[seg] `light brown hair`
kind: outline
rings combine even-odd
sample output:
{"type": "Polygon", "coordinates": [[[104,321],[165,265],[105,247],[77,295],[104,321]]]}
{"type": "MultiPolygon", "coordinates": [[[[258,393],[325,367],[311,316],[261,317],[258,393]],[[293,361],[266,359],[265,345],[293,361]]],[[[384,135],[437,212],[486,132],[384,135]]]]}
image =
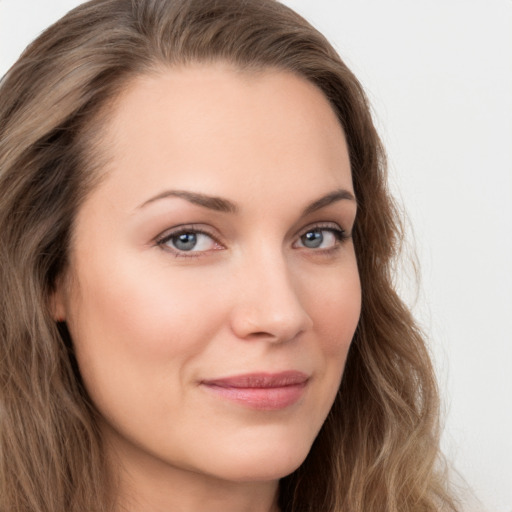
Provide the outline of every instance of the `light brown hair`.
{"type": "Polygon", "coordinates": [[[399,216],[386,187],[385,155],[371,118],[368,102],[358,81],[322,35],[291,10],[272,0],[93,0],[70,12],[33,42],[0,83],[0,512],[106,512],[114,509],[115,489],[103,456],[94,410],[82,385],[65,325],[55,325],[48,306],[55,282],[65,269],[75,214],[87,192],[94,186],[102,166],[100,132],[119,93],[134,77],[163,68],[195,62],[226,61],[242,69],[274,68],[293,72],[318,86],[329,100],[346,133],[358,209],[354,238],[362,287],[362,313],[348,357],[342,383],[332,409],[305,462],[295,472],[281,480],[279,502],[283,512],[427,512],[456,509],[439,468],[438,393],[425,342],[410,313],[395,292],[391,268],[403,237],[399,216]]]}

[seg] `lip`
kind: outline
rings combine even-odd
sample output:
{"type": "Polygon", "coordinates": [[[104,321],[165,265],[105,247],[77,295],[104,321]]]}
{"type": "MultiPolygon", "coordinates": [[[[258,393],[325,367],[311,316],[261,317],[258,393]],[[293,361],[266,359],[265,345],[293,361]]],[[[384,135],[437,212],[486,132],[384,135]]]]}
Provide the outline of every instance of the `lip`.
{"type": "Polygon", "coordinates": [[[276,373],[269,373],[263,372],[246,374],[216,379],[204,380],[200,383],[204,388],[219,397],[252,409],[269,411],[287,408],[299,401],[304,393],[309,381],[309,376],[302,372],[293,370],[276,373]]]}

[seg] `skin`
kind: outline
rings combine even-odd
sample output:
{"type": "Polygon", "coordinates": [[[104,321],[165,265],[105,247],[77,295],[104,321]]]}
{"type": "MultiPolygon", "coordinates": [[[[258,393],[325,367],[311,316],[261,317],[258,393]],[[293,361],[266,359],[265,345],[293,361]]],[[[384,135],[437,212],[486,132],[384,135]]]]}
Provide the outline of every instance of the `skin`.
{"type": "Polygon", "coordinates": [[[84,383],[98,411],[108,456],[119,475],[119,510],[150,512],[187,511],[202,512],[264,512],[276,510],[278,480],[296,469],[304,460],[334,400],[360,312],[360,285],[351,233],[356,213],[349,159],[343,131],[325,96],[314,85],[292,74],[278,71],[242,72],[220,63],[165,70],[136,79],[120,97],[105,129],[102,144],[110,162],[100,183],[78,210],[68,272],[61,279],[54,298],[54,317],[68,323],[84,383]],[[292,405],[264,411],[217,395],[204,385],[205,380],[256,372],[274,373],[294,369],[309,376],[302,393],[292,405]],[[235,211],[220,211],[196,203],[196,197],[184,197],[182,191],[227,199],[235,211]],[[177,250],[176,229],[201,230],[191,251],[177,250]],[[310,247],[306,234],[321,239],[319,247],[310,247]],[[304,210],[325,196],[325,204],[304,210]]]}

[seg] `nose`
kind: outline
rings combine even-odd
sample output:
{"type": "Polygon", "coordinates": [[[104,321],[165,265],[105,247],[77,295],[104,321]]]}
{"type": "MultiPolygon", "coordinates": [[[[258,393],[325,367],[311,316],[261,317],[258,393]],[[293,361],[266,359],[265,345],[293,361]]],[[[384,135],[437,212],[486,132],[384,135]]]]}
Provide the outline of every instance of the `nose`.
{"type": "Polygon", "coordinates": [[[298,293],[299,283],[295,282],[283,256],[270,256],[254,258],[240,269],[236,276],[236,290],[234,296],[234,306],[231,312],[231,327],[236,336],[244,340],[259,339],[280,343],[295,339],[300,334],[310,329],[313,325],[313,321],[302,304],[298,293]]]}

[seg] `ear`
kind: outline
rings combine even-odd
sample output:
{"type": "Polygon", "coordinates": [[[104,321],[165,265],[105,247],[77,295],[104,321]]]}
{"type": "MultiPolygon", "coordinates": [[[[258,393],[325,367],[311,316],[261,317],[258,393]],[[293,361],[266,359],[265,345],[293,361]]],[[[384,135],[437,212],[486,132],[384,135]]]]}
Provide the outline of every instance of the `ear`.
{"type": "Polygon", "coordinates": [[[66,295],[65,291],[66,287],[64,278],[61,276],[57,278],[55,283],[55,287],[49,298],[50,313],[54,321],[58,322],[62,322],[66,321],[66,301],[65,299],[66,295]]]}

